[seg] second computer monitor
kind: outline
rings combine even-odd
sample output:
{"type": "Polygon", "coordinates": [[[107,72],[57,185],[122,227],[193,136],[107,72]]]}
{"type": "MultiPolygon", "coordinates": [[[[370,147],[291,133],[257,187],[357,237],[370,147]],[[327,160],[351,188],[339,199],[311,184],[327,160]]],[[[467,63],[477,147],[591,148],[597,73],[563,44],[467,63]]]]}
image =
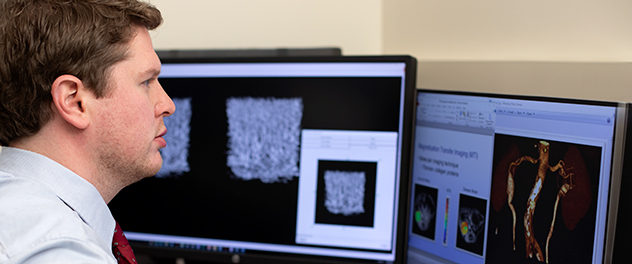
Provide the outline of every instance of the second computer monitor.
{"type": "Polygon", "coordinates": [[[535,97],[419,90],[415,132],[409,232],[408,263],[529,263],[537,261],[551,263],[608,263],[612,250],[614,214],[620,176],[625,105],[617,103],[535,97]]]}

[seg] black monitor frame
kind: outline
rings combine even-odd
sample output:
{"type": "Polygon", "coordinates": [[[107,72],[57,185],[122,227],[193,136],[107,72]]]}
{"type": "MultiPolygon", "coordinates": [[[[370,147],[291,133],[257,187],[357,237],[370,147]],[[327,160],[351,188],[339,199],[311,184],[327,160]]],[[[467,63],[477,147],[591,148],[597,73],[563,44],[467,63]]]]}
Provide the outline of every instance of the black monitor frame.
{"type": "MultiPolygon", "coordinates": [[[[269,252],[248,250],[231,252],[233,249],[226,248],[218,250],[200,250],[190,245],[156,245],[141,241],[130,240],[131,244],[137,254],[157,258],[181,258],[216,263],[403,263],[405,252],[408,199],[408,188],[410,169],[410,151],[412,136],[414,113],[416,78],[416,60],[409,56],[327,56],[323,57],[288,57],[214,58],[161,58],[163,65],[184,63],[189,64],[208,63],[213,64],[220,63],[225,64],[258,63],[302,63],[306,62],[325,63],[405,63],[405,88],[402,92],[401,112],[403,121],[400,125],[401,147],[398,151],[401,158],[399,162],[399,195],[396,209],[397,223],[395,247],[393,251],[394,261],[374,261],[360,258],[330,257],[318,255],[294,254],[279,252],[269,252]]],[[[110,204],[114,216],[120,223],[124,230],[133,232],[135,224],[125,219],[130,210],[126,209],[121,210],[121,200],[133,198],[130,193],[143,189],[139,186],[153,180],[146,179],[123,190],[110,204]]],[[[168,93],[175,88],[169,86],[159,78],[168,93]]],[[[160,210],[160,206],[154,206],[155,210],[160,210]]],[[[138,204],[138,208],[147,204],[138,204]]],[[[221,226],[210,228],[223,228],[221,226]]]]}
{"type": "Polygon", "coordinates": [[[627,123],[625,129],[625,135],[623,165],[621,181],[616,186],[620,186],[617,190],[619,194],[618,207],[616,218],[616,225],[612,232],[614,232],[614,239],[608,241],[613,249],[612,254],[611,263],[623,263],[629,260],[629,256],[628,251],[632,245],[632,240],[629,239],[632,237],[632,230],[627,225],[628,215],[626,212],[632,205],[632,192],[626,192],[626,187],[632,186],[632,103],[627,103],[627,113],[626,117],[627,123]]]}

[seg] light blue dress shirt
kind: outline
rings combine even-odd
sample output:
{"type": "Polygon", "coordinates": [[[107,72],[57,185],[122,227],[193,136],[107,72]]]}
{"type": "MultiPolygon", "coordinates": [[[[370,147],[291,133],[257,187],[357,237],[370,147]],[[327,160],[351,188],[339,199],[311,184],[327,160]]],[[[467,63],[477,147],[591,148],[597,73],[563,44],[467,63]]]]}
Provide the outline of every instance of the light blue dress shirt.
{"type": "Polygon", "coordinates": [[[3,147],[0,153],[0,263],[116,263],[111,246],[115,222],[103,198],[94,186],[68,169],[48,158],[35,153],[15,148],[3,147]]]}

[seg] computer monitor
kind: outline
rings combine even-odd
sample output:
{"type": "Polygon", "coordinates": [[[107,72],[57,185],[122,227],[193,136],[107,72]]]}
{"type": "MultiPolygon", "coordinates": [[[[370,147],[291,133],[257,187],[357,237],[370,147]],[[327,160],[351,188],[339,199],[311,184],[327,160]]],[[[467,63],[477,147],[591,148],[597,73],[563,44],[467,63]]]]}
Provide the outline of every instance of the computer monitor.
{"type": "Polygon", "coordinates": [[[629,251],[632,246],[632,230],[628,227],[629,215],[627,212],[632,206],[632,192],[626,191],[628,186],[632,186],[632,103],[627,103],[627,122],[626,126],[622,175],[622,178],[620,183],[621,189],[619,197],[617,218],[612,263],[624,263],[630,260],[629,251]]]}
{"type": "Polygon", "coordinates": [[[626,105],[622,103],[550,98],[442,91],[418,89],[411,192],[409,234],[407,263],[611,263],[619,187],[626,111],[626,105]]]}
{"type": "Polygon", "coordinates": [[[220,59],[164,59],[159,80],[178,108],[172,116],[165,118],[167,147],[162,150],[163,166],[155,177],[145,179],[126,188],[110,203],[110,207],[136,252],[147,255],[212,261],[221,263],[403,263],[405,243],[415,90],[416,60],[408,56],[340,57],[301,58],[293,57],[220,59]]]}

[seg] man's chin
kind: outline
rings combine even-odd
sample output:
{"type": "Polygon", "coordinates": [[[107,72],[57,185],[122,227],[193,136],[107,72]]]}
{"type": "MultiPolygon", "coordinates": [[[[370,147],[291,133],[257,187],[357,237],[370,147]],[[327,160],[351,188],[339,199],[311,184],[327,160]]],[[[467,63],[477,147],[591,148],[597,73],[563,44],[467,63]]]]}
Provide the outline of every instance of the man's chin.
{"type": "Polygon", "coordinates": [[[152,166],[151,170],[149,171],[149,175],[145,176],[144,178],[152,177],[156,175],[160,170],[162,166],[163,160],[161,156],[159,156],[159,161],[156,166],[152,166]]]}
{"type": "Polygon", "coordinates": [[[155,163],[150,165],[146,167],[142,174],[136,179],[136,182],[146,178],[150,178],[156,175],[160,170],[162,166],[163,159],[162,161],[162,159],[159,155],[159,161],[155,162],[155,163]]]}
{"type": "Polygon", "coordinates": [[[160,169],[160,165],[157,169],[153,169],[153,168],[147,170],[143,173],[142,174],[138,174],[138,177],[134,177],[133,180],[128,186],[135,183],[140,181],[144,179],[153,177],[157,174],[160,169]]]}

